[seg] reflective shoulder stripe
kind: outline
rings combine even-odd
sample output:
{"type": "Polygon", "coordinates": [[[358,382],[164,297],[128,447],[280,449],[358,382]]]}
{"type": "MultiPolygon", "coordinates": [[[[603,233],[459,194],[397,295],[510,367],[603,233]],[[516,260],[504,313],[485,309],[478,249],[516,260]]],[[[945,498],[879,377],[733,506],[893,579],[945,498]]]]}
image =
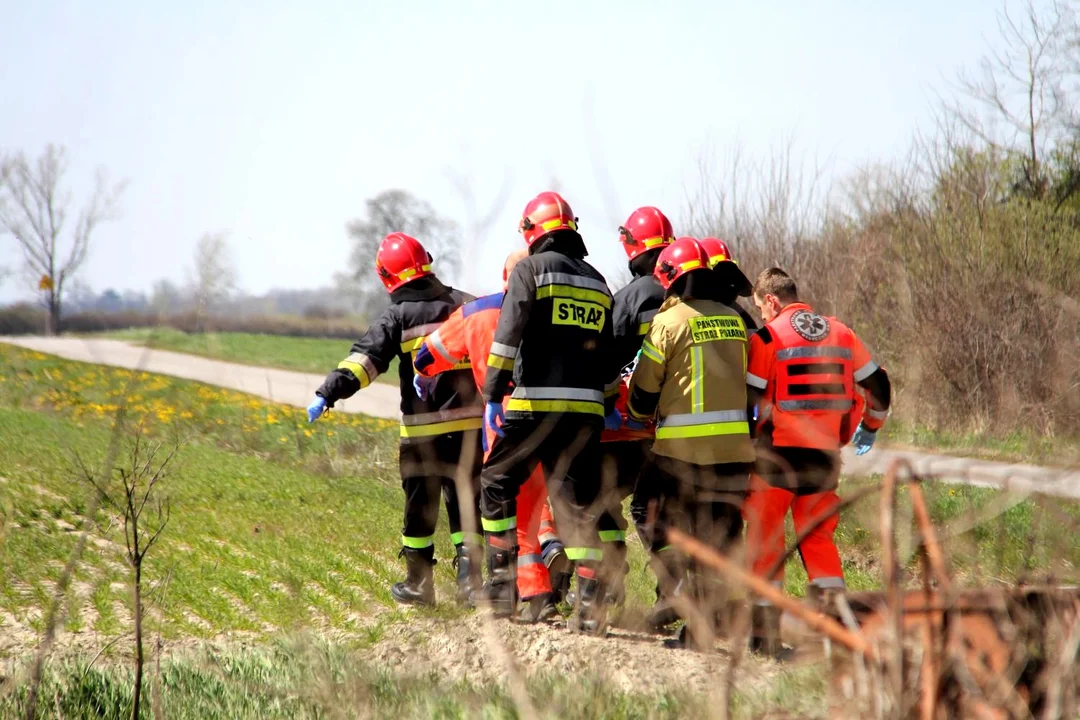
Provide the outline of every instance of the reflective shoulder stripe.
{"type": "Polygon", "coordinates": [[[834,346],[797,346],[799,347],[785,348],[776,352],[776,360],[784,360],[819,357],[826,357],[848,359],[852,359],[852,354],[851,349],[834,346]]]}
{"type": "Polygon", "coordinates": [[[409,353],[417,351],[423,344],[427,337],[428,336],[420,336],[401,342],[400,347],[402,353],[409,353]]]}
{"type": "Polygon", "coordinates": [[[658,364],[663,365],[664,363],[664,355],[652,344],[646,340],[643,341],[641,351],[643,356],[647,357],[658,364]]]}
{"type": "Polygon", "coordinates": [[[499,370],[507,370],[512,371],[514,368],[514,360],[510,358],[505,358],[493,353],[488,356],[487,362],[487,366],[499,370]]]}
{"type": "Polygon", "coordinates": [[[603,392],[583,388],[557,387],[517,386],[510,397],[520,399],[543,399],[566,400],[582,400],[603,403],[603,392]]]}
{"type": "Polygon", "coordinates": [[[421,337],[425,337],[436,330],[441,326],[442,322],[435,322],[416,326],[403,330],[401,338],[403,342],[408,340],[412,340],[421,337]]]}
{"type": "Polygon", "coordinates": [[[638,335],[644,335],[648,333],[652,320],[658,312],[658,309],[653,309],[638,313],[638,318],[639,324],[637,332],[638,335]]]}
{"type": "Polygon", "coordinates": [[[362,353],[352,353],[344,360],[339,363],[338,369],[349,369],[360,382],[362,388],[370,384],[379,374],[372,360],[366,355],[362,353]]]}
{"type": "Polygon", "coordinates": [[[609,290],[607,286],[603,281],[588,277],[569,273],[551,272],[538,274],[534,276],[535,283],[538,288],[543,286],[552,285],[562,285],[594,290],[605,294],[609,294],[609,290]]]}
{"type": "Polygon", "coordinates": [[[768,385],[767,380],[748,372],[746,376],[746,384],[760,390],[765,390],[768,385]]]}
{"type": "Polygon", "coordinates": [[[743,422],[747,420],[746,410],[723,410],[721,411],[712,411],[701,413],[685,413],[668,415],[661,420],[658,427],[679,427],[714,423],[743,422]]]}
{"type": "Polygon", "coordinates": [[[503,343],[493,342],[491,346],[491,353],[507,358],[516,358],[518,354],[518,348],[503,343]]]}
{"type": "Polygon", "coordinates": [[[483,419],[478,417],[442,422],[432,423],[424,425],[400,425],[400,438],[410,438],[425,437],[469,430],[482,429],[483,419]]]}
{"type": "Polygon", "coordinates": [[[536,288],[536,300],[550,298],[567,298],[597,304],[606,309],[610,309],[612,301],[608,293],[592,289],[566,285],[548,285],[536,288]]]}
{"type": "Polygon", "coordinates": [[[859,368],[854,372],[854,380],[857,382],[861,382],[877,371],[879,366],[872,360],[859,368]]]}
{"type": "Polygon", "coordinates": [[[812,410],[824,410],[849,411],[852,407],[852,401],[845,399],[815,399],[813,400],[782,400],[776,403],[779,409],[783,411],[812,410]]]}

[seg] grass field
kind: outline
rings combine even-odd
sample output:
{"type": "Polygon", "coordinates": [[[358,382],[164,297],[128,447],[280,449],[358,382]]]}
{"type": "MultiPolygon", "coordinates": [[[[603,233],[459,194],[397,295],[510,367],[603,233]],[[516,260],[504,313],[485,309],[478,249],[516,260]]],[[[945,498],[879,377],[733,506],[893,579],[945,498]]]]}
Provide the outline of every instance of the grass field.
{"type": "MultiPolygon", "coordinates": [[[[116,644],[87,672],[88,659],[107,642],[131,631],[130,570],[125,564],[118,516],[104,509],[90,515],[94,492],[82,468],[90,468],[97,482],[115,482],[115,472],[102,466],[113,438],[120,437],[117,466],[130,450],[132,429],[141,425],[148,439],[180,446],[176,467],[163,486],[172,503],[172,520],[146,563],[144,582],[152,591],[146,631],[176,648],[162,663],[163,702],[170,717],[206,717],[207,707],[223,708],[219,717],[334,717],[325,708],[356,707],[360,716],[510,716],[508,695],[502,686],[418,679],[369,664],[364,653],[394,625],[419,616],[452,625],[466,614],[446,601],[434,610],[404,612],[393,605],[388,589],[403,574],[398,549],[402,498],[397,473],[395,422],[336,413],[310,426],[299,410],[225,390],[161,376],[72,362],[0,344],[0,627],[0,661],[16,666],[44,627],[44,611],[83,528],[91,537],[73,578],[64,628],[69,647],[48,666],[46,694],[58,702],[56,716],[79,716],[77,708],[117,706],[130,691],[125,642],[116,644]],[[244,644],[244,650],[199,644],[223,636],[244,644]]],[[[989,490],[930,484],[926,489],[933,517],[943,533],[955,576],[965,585],[1052,575],[1063,580],[1080,581],[1080,546],[1075,541],[1077,505],[1055,501],[1051,510],[1034,500],[1017,500],[989,490]]],[[[660,717],[695,714],[704,700],[674,691],[663,695],[629,693],[582,678],[550,678],[540,674],[530,680],[530,690],[554,716],[660,717]]],[[[844,511],[838,533],[849,583],[855,590],[879,587],[876,497],[844,511]]],[[[793,671],[765,689],[747,690],[736,700],[746,713],[776,704],[789,707],[821,692],[820,682],[793,671]]],[[[651,604],[653,584],[638,543],[632,542],[628,605],[641,609],[651,604]]],[[[438,590],[444,600],[452,594],[451,548],[443,517],[437,538],[438,590]]],[[[788,564],[787,590],[800,596],[806,578],[796,558],[788,564]]],[[[0,683],[0,716],[6,717],[19,695],[0,683]]],[[[910,508],[902,492],[897,527],[910,527],[910,508]]],[[[900,532],[901,552],[910,559],[910,537],[900,532]]],[[[844,483],[841,495],[862,487],[844,483]]]]}
{"type": "MultiPolygon", "coordinates": [[[[108,333],[109,337],[157,349],[185,353],[242,364],[324,374],[335,368],[340,361],[348,355],[351,343],[346,340],[327,338],[305,338],[244,333],[189,333],[169,328],[140,328],[108,333]]],[[[398,385],[396,358],[387,371],[377,378],[376,382],[398,385]]]]}

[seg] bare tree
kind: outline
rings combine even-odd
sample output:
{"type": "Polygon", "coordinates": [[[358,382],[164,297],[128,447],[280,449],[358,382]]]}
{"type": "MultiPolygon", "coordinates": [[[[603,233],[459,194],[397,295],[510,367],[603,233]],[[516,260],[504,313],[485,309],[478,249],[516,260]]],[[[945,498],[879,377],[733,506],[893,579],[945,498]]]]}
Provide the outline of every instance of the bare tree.
{"type": "Polygon", "coordinates": [[[961,72],[958,80],[961,98],[945,102],[946,111],[979,140],[1018,159],[1021,167],[1016,189],[1036,198],[1045,198],[1050,183],[1045,158],[1049,148],[1076,118],[1077,90],[1075,80],[1080,69],[1069,47],[1076,48],[1076,15],[1067,0],[1052,0],[1046,13],[1041,13],[1033,0],[1026,0],[1022,12],[1011,12],[1006,4],[999,14],[998,25],[1002,48],[993,50],[982,59],[978,76],[961,72]]]}
{"type": "Polygon", "coordinates": [[[135,432],[129,459],[130,465],[115,468],[119,478],[119,487],[115,489],[98,482],[91,475],[87,476],[98,492],[103,503],[122,516],[127,560],[133,572],[133,606],[135,638],[135,674],[131,717],[135,720],[139,719],[144,665],[143,630],[144,605],[142,594],[142,574],[145,558],[165,530],[170,518],[170,505],[168,497],[162,497],[160,486],[171,470],[170,465],[181,447],[177,441],[165,453],[161,444],[147,444],[140,429],[135,432]]]}
{"type": "Polygon", "coordinates": [[[237,276],[236,267],[226,235],[220,232],[203,234],[196,246],[191,274],[191,291],[195,301],[198,314],[203,317],[217,309],[237,289],[237,276]]]}
{"type": "Polygon", "coordinates": [[[382,300],[383,292],[374,272],[374,261],[379,246],[385,236],[393,232],[403,232],[418,239],[434,258],[436,272],[445,279],[454,277],[461,265],[461,259],[458,247],[459,231],[453,222],[438,215],[430,204],[403,190],[386,190],[365,202],[366,217],[352,220],[346,226],[352,245],[349,260],[349,272],[335,277],[339,288],[354,298],[356,304],[365,311],[379,305],[382,300]]]}
{"type": "Polygon", "coordinates": [[[65,148],[50,144],[36,161],[21,153],[2,160],[3,170],[0,174],[0,232],[12,235],[21,249],[25,267],[43,293],[48,315],[47,333],[58,333],[65,287],[82,266],[88,255],[92,235],[100,223],[117,218],[117,203],[126,183],[109,185],[102,170],[98,171],[93,192],[89,201],[80,212],[73,228],[68,231],[67,223],[72,205],[72,194],[62,187],[69,164],[65,148]]]}

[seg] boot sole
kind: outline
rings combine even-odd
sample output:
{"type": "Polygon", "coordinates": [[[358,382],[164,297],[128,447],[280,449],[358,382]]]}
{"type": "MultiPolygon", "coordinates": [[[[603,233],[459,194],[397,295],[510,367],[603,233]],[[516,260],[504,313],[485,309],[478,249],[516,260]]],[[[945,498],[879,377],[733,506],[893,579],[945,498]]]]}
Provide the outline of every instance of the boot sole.
{"type": "Polygon", "coordinates": [[[391,594],[393,598],[397,603],[405,605],[417,605],[422,606],[433,607],[437,604],[434,599],[415,598],[411,598],[400,596],[391,589],[391,594]]]}

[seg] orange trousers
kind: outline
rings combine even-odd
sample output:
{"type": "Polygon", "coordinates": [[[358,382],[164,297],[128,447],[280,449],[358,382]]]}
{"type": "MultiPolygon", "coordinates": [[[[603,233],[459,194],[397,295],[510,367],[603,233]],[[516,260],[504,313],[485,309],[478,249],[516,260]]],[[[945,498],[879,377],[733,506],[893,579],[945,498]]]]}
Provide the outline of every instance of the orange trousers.
{"type": "Polygon", "coordinates": [[[836,492],[831,490],[809,494],[799,494],[769,485],[755,473],[751,478],[751,490],[744,506],[744,519],[747,526],[746,545],[752,572],[782,587],[785,568],[781,565],[770,577],[765,576],[783,554],[785,549],[784,523],[789,508],[792,513],[796,535],[800,534],[824,515],[829,517],[807,536],[799,545],[800,556],[812,584],[822,588],[844,588],[841,559],[833,538],[840,517],[836,509],[840,501],[836,492]]]}
{"type": "MultiPolygon", "coordinates": [[[[542,466],[538,465],[530,477],[519,489],[517,500],[517,522],[516,535],[518,547],[517,572],[517,591],[520,598],[525,599],[552,592],[550,576],[542,557],[542,542],[557,539],[554,521],[548,502],[548,492],[542,466]]],[[[493,447],[494,433],[488,429],[487,448],[493,447]]]]}

